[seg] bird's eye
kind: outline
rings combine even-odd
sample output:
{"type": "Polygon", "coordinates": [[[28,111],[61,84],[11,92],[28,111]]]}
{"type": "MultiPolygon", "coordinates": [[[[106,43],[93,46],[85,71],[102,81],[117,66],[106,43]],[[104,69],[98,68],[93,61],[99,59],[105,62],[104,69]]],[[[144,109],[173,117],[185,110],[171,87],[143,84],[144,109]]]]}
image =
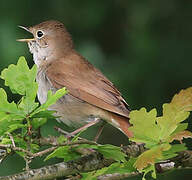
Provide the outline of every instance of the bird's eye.
{"type": "Polygon", "coordinates": [[[39,38],[43,37],[44,33],[40,30],[38,31],[37,32],[37,37],[39,38]]]}

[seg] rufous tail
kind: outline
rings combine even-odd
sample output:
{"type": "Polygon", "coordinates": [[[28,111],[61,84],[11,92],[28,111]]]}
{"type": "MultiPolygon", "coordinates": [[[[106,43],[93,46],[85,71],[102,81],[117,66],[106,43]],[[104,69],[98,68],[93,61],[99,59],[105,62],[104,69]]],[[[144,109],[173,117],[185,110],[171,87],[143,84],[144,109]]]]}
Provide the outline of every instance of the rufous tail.
{"type": "Polygon", "coordinates": [[[131,125],[129,122],[129,119],[120,115],[116,114],[113,113],[112,116],[112,125],[120,129],[124,134],[130,138],[131,137],[133,137],[133,133],[128,129],[131,125]]]}

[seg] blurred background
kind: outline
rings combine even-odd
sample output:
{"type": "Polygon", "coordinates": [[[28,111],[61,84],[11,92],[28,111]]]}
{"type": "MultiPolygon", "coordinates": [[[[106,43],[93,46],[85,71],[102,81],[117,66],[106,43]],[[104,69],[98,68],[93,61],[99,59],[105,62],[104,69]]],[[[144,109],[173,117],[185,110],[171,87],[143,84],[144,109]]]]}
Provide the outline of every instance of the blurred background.
{"type": "MultiPolygon", "coordinates": [[[[7,0],[1,0],[0,5],[0,71],[12,63],[15,64],[20,56],[25,56],[31,66],[33,65],[32,56],[29,52],[26,44],[17,42],[15,39],[31,37],[31,35],[17,27],[19,25],[27,26],[34,25],[46,20],[54,19],[63,22],[72,35],[77,52],[78,51],[105,74],[116,86],[120,90],[132,109],[138,109],[144,106],[149,110],[154,107],[156,107],[160,116],[162,104],[170,101],[173,95],[182,89],[192,86],[192,80],[191,76],[192,58],[192,4],[190,1],[174,0],[150,0],[146,1],[140,0],[113,0],[109,1],[95,0],[85,0],[81,1],[73,0],[59,0],[55,1],[51,0],[32,0],[21,0],[17,1],[7,0]]],[[[24,166],[24,161],[16,155],[6,159],[0,166],[0,176],[15,173],[21,171],[24,166]]],[[[127,140],[122,134],[108,126],[105,135],[102,135],[100,141],[104,143],[122,144],[126,144],[127,140]]],[[[192,172],[188,171],[176,171],[159,177],[158,179],[173,179],[188,178],[192,177],[192,172]]],[[[54,122],[50,121],[44,131],[45,135],[51,133],[54,122]]],[[[46,164],[38,159],[32,164],[32,168],[36,168],[46,164]]],[[[95,132],[94,127],[85,136],[91,137],[95,132]]],[[[9,100],[17,100],[9,93],[9,100]]],[[[4,88],[4,82],[0,80],[0,85],[4,88]]],[[[58,162],[50,160],[47,164],[58,162]]]]}

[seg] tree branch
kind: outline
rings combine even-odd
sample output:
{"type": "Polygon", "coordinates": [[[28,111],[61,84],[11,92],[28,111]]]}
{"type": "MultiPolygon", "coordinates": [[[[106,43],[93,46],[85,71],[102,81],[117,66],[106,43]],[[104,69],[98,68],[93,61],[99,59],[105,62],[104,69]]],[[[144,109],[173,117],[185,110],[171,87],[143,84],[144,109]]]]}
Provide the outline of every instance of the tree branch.
{"type": "Polygon", "coordinates": [[[24,180],[28,179],[33,180],[47,180],[71,175],[82,172],[87,172],[95,170],[108,166],[115,161],[107,159],[106,159],[100,154],[96,152],[94,153],[83,157],[77,160],[66,162],[67,163],[64,162],[53,165],[47,166],[42,168],[30,170],[25,172],[14,175],[4,177],[0,177],[0,180],[24,180]]]}
{"type": "MultiPolygon", "coordinates": [[[[88,172],[100,169],[104,167],[106,167],[110,165],[115,161],[111,159],[105,159],[101,154],[97,152],[93,152],[93,153],[82,157],[76,160],[65,162],[60,163],[44,167],[27,171],[14,175],[4,177],[0,177],[0,180],[35,180],[45,180],[52,179],[60,177],[65,177],[76,174],[84,172],[88,172]]],[[[192,151],[185,151],[180,153],[179,154],[179,155],[165,162],[159,163],[156,166],[157,172],[162,173],[175,168],[192,168],[192,151]]],[[[133,173],[129,173],[119,174],[119,173],[103,175],[98,177],[99,179],[110,180],[118,180],[127,177],[131,177],[139,175],[141,173],[135,172],[133,173]]],[[[141,145],[130,145],[126,147],[123,147],[124,151],[128,154],[129,158],[131,156],[138,156],[144,150],[141,145]]],[[[75,177],[69,178],[70,180],[79,178],[79,176],[75,177]]]]}
{"type": "Polygon", "coordinates": [[[117,173],[111,174],[106,174],[98,177],[97,179],[100,180],[120,180],[126,178],[134,177],[142,174],[138,172],[133,172],[131,173],[127,173],[121,174],[117,173]]]}

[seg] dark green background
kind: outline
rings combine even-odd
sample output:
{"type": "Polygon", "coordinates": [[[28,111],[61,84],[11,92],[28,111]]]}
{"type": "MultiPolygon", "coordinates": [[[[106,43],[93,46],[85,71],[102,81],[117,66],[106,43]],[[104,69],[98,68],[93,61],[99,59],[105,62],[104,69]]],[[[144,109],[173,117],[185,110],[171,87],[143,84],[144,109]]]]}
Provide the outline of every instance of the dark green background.
{"type": "MultiPolygon", "coordinates": [[[[32,55],[28,51],[27,45],[14,41],[19,38],[26,38],[31,35],[19,29],[16,25],[33,25],[41,22],[45,20],[55,19],[64,23],[72,35],[76,49],[105,74],[120,90],[132,109],[138,109],[144,106],[149,110],[156,106],[160,115],[162,104],[170,101],[172,96],[180,90],[192,86],[191,74],[192,58],[192,2],[184,0],[82,0],[49,0],[45,1],[41,0],[1,0],[0,5],[0,70],[6,67],[11,63],[16,63],[20,55],[24,55],[32,66],[32,55]]],[[[21,170],[24,163],[21,158],[14,156],[5,160],[0,166],[0,175],[7,175],[21,170]]],[[[126,139],[122,136],[117,135],[118,131],[112,131],[109,126],[106,130],[105,138],[101,137],[101,142],[118,144],[124,143],[126,139]]],[[[160,179],[192,178],[192,174],[189,170],[182,172],[174,172],[164,175],[160,179]]],[[[48,133],[51,131],[53,122],[49,122],[45,132],[48,133]],[[47,131],[48,127],[50,131],[47,131]]],[[[37,161],[33,163],[33,167],[39,167],[41,164],[37,161]]],[[[9,95],[10,100],[16,98],[9,95]]],[[[3,86],[3,81],[1,81],[1,86],[3,86]]]]}

